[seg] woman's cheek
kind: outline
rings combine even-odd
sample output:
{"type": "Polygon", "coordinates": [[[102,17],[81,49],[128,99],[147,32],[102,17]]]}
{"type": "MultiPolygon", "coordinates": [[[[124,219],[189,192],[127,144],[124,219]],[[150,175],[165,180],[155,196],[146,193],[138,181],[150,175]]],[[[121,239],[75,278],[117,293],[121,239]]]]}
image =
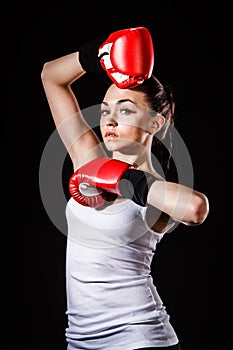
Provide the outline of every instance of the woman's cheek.
{"type": "Polygon", "coordinates": [[[130,127],[125,128],[125,130],[121,133],[121,137],[124,138],[140,142],[144,139],[145,132],[146,133],[144,129],[138,127],[132,126],[130,127]]]}

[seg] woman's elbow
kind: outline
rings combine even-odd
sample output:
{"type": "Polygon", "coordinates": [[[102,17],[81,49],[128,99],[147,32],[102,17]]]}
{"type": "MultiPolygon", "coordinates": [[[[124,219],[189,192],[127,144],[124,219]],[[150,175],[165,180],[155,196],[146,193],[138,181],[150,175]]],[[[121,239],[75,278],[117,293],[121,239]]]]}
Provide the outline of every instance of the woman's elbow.
{"type": "Polygon", "coordinates": [[[49,64],[50,63],[45,62],[47,63],[44,63],[44,64],[41,71],[41,80],[44,81],[45,81],[48,75],[49,67],[48,68],[49,64]]]}
{"type": "Polygon", "coordinates": [[[195,195],[190,207],[191,211],[191,220],[190,225],[199,225],[203,223],[206,219],[208,215],[209,211],[209,203],[208,199],[204,194],[200,193],[195,195]]]}

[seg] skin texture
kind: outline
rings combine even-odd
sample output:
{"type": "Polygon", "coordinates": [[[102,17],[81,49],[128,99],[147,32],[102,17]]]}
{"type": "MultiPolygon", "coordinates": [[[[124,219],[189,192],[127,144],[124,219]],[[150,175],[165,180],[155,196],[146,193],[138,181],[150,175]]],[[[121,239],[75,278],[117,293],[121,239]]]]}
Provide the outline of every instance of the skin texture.
{"type": "MultiPolygon", "coordinates": [[[[148,194],[148,222],[151,227],[158,232],[163,232],[176,221],[180,222],[186,225],[198,225],[204,222],[208,214],[209,208],[208,199],[203,193],[176,183],[168,182],[161,178],[153,167],[151,157],[151,146],[154,134],[160,130],[164,123],[164,117],[159,114],[152,114],[143,93],[132,89],[120,89],[113,84],[108,89],[101,105],[100,122],[100,128],[105,147],[112,152],[112,158],[118,159],[134,165],[139,169],[155,175],[155,181],[152,185],[148,194]]],[[[86,122],[79,107],[77,96],[72,92],[71,84],[85,73],[80,63],[78,53],[73,53],[61,58],[46,63],[43,68],[41,76],[44,89],[53,118],[58,131],[65,145],[73,163],[74,171],[87,162],[98,157],[107,157],[104,148],[97,136],[86,122]]]]}

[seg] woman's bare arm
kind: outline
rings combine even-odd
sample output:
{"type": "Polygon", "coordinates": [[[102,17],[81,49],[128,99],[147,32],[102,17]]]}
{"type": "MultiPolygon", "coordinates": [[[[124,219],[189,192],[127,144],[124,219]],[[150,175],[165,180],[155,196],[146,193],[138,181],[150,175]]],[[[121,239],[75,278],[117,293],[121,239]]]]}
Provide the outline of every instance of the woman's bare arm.
{"type": "Polygon", "coordinates": [[[79,61],[77,52],[75,52],[54,60],[45,63],[42,70],[41,77],[44,89],[54,122],[61,138],[65,145],[73,163],[75,170],[83,164],[94,158],[105,156],[105,153],[97,136],[86,122],[81,111],[75,95],[72,90],[71,85],[74,81],[78,79],[85,73],[79,61]]]}
{"type": "Polygon", "coordinates": [[[182,222],[184,224],[192,226],[202,224],[206,218],[208,214],[209,210],[209,205],[207,197],[202,193],[180,184],[175,183],[171,182],[161,181],[156,181],[151,185],[148,195],[147,200],[149,204],[167,214],[176,221],[182,222]]]}

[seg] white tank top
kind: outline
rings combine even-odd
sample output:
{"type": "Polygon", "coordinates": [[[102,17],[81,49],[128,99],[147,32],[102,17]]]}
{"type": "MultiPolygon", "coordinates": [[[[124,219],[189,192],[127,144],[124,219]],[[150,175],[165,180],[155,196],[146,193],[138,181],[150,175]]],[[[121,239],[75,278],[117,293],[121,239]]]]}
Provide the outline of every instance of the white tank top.
{"type": "Polygon", "coordinates": [[[169,321],[169,317],[153,283],[150,267],[156,246],[163,236],[151,230],[147,225],[145,219],[146,207],[142,207],[129,200],[114,204],[102,210],[82,206],[72,198],[67,202],[66,213],[68,227],[66,275],[67,279],[67,304],[68,326],[66,330],[66,334],[69,350],[80,349],[105,350],[130,350],[141,347],[164,346],[174,345],[179,341],[169,321]]]}

